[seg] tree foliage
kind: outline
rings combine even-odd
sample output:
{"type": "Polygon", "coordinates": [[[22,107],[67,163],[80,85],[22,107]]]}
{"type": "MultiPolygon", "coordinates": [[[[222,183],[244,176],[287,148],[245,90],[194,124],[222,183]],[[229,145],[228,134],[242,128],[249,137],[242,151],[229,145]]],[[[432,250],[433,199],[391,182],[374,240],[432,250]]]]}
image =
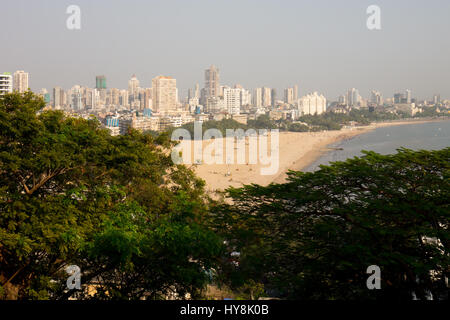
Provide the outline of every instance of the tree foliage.
{"type": "Polygon", "coordinates": [[[412,300],[413,294],[419,299],[426,299],[431,293],[434,299],[448,299],[449,289],[445,279],[450,276],[450,234],[449,230],[450,214],[449,206],[450,192],[450,148],[438,151],[415,151],[400,149],[395,155],[382,155],[372,152],[365,152],[365,156],[331,164],[311,173],[290,172],[287,183],[266,186],[248,185],[239,189],[232,188],[227,191],[234,202],[216,207],[216,220],[217,228],[227,240],[229,256],[234,251],[234,258],[224,260],[220,277],[236,289],[251,280],[264,284],[267,294],[289,299],[399,299],[412,300]],[[367,268],[372,265],[381,267],[381,290],[368,290],[366,286],[367,268]]]}
{"type": "Polygon", "coordinates": [[[208,216],[208,200],[204,195],[204,182],[195,177],[192,171],[172,163],[168,149],[172,145],[166,134],[157,138],[131,130],[127,135],[113,137],[94,119],[69,118],[59,111],[42,111],[45,102],[29,92],[21,95],[16,93],[3,96],[0,100],[0,293],[8,299],[65,299],[73,296],[104,299],[138,299],[144,297],[158,299],[173,293],[182,298],[187,294],[198,297],[207,281],[206,271],[213,267],[221,251],[221,244],[218,237],[205,227],[208,216]],[[78,292],[66,290],[67,274],[64,269],[69,265],[80,266],[82,274],[82,290],[78,292]]]}

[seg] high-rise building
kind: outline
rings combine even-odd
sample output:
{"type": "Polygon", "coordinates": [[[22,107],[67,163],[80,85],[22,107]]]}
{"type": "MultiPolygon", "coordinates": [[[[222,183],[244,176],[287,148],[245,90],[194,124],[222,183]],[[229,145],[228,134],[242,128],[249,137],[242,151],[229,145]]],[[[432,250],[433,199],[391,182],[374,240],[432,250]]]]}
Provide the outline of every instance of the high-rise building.
{"type": "Polygon", "coordinates": [[[262,90],[262,103],[263,107],[267,107],[271,106],[272,101],[271,100],[271,88],[263,87],[262,90]]]}
{"type": "Polygon", "coordinates": [[[106,84],[106,77],[102,75],[100,76],[96,76],[96,89],[106,89],[107,85],[106,84]]]}
{"type": "Polygon", "coordinates": [[[298,98],[298,85],[294,85],[293,90],[293,97],[294,103],[297,102],[298,98]]]}
{"type": "Polygon", "coordinates": [[[412,94],[411,90],[407,89],[406,89],[405,93],[406,103],[410,104],[412,99],[412,94]]]}
{"type": "Polygon", "coordinates": [[[383,104],[383,98],[381,93],[375,90],[372,90],[371,93],[369,101],[373,104],[379,106],[383,104]]]}
{"type": "Polygon", "coordinates": [[[128,107],[129,105],[129,91],[127,90],[120,90],[119,104],[124,107],[128,107]]]}
{"type": "Polygon", "coordinates": [[[146,109],[150,109],[150,104],[152,96],[152,90],[149,88],[144,88],[146,89],[141,89],[139,97],[140,101],[140,109],[142,110],[146,109]]]}
{"type": "Polygon", "coordinates": [[[0,74],[0,95],[4,95],[6,93],[10,93],[12,92],[13,84],[12,77],[10,73],[2,73],[4,74],[0,74]]]}
{"type": "Polygon", "coordinates": [[[26,92],[29,88],[29,74],[23,71],[24,70],[19,70],[14,73],[14,77],[13,90],[18,92],[21,93],[26,92]]]}
{"type": "Polygon", "coordinates": [[[299,111],[301,115],[310,115],[319,114],[317,115],[324,113],[326,110],[326,99],[323,95],[319,95],[316,91],[314,93],[303,96],[299,101],[299,111]]]}
{"type": "Polygon", "coordinates": [[[60,108],[64,107],[65,103],[65,99],[64,90],[60,87],[57,87],[53,88],[53,107],[56,108],[60,108]]]}
{"type": "Polygon", "coordinates": [[[277,94],[276,89],[272,89],[271,94],[271,104],[272,108],[275,108],[276,106],[276,102],[277,94]]]}
{"type": "Polygon", "coordinates": [[[436,104],[440,104],[441,100],[440,94],[435,94],[433,97],[433,103],[436,104]]]}
{"type": "Polygon", "coordinates": [[[354,88],[351,88],[347,93],[347,102],[348,106],[355,107],[359,105],[361,101],[361,97],[358,90],[354,88]]]}
{"type": "Polygon", "coordinates": [[[284,102],[288,104],[293,104],[294,102],[294,88],[286,88],[284,91],[284,102]]]}
{"type": "Polygon", "coordinates": [[[163,76],[159,76],[152,79],[152,101],[153,105],[152,108],[153,112],[162,113],[167,113],[176,112],[177,108],[177,96],[176,79],[171,77],[163,76]]]}
{"type": "Polygon", "coordinates": [[[82,88],[78,85],[76,85],[70,89],[70,105],[73,110],[78,111],[83,110],[82,95],[82,88]]]}
{"type": "Polygon", "coordinates": [[[91,109],[95,109],[96,107],[96,94],[97,90],[92,88],[86,88],[85,93],[83,97],[83,103],[86,108],[91,109]]]}
{"type": "Polygon", "coordinates": [[[241,90],[240,88],[240,102],[241,106],[244,106],[251,105],[252,101],[251,100],[251,95],[250,91],[242,88],[241,90]]]}
{"type": "Polygon", "coordinates": [[[128,92],[130,101],[133,102],[133,101],[138,99],[138,92],[140,85],[140,83],[136,76],[134,74],[128,82],[128,92]]]}
{"type": "Polygon", "coordinates": [[[200,99],[200,90],[198,82],[195,86],[194,98],[200,99]]]}
{"type": "Polygon", "coordinates": [[[225,107],[228,113],[233,115],[238,114],[240,114],[241,98],[241,93],[242,89],[238,88],[234,88],[226,87],[223,90],[223,95],[224,99],[225,107]]]}
{"type": "Polygon", "coordinates": [[[209,69],[205,70],[205,89],[206,98],[211,97],[218,97],[220,94],[219,89],[220,91],[219,79],[220,81],[219,74],[219,69],[212,65],[209,69]]]}
{"type": "Polygon", "coordinates": [[[109,105],[118,107],[117,106],[119,105],[120,95],[120,90],[116,88],[111,88],[110,91],[109,97],[110,97],[109,101],[109,105]]]}
{"type": "Polygon", "coordinates": [[[253,101],[253,105],[258,108],[261,108],[262,106],[262,88],[256,88],[255,90],[254,88],[253,101]]]}

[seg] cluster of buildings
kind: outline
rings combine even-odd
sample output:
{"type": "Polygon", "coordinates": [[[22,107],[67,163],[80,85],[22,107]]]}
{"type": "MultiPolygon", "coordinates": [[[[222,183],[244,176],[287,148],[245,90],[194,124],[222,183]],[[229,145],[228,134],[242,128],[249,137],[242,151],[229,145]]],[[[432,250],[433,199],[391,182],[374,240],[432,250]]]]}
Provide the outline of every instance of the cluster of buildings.
{"type": "MultiPolygon", "coordinates": [[[[39,93],[47,104],[47,108],[64,111],[69,114],[88,118],[95,115],[113,135],[124,134],[131,128],[143,131],[162,131],[170,127],[178,127],[194,121],[221,120],[230,118],[245,124],[250,119],[254,119],[263,114],[269,115],[271,119],[289,119],[294,121],[305,115],[319,115],[328,111],[339,113],[345,113],[352,109],[368,108],[374,110],[381,108],[390,112],[403,112],[412,115],[422,111],[425,106],[441,104],[440,95],[435,95],[432,100],[419,102],[413,98],[411,90],[406,89],[404,93],[396,93],[393,98],[384,99],[381,93],[375,90],[371,91],[368,99],[362,98],[357,89],[352,88],[338,98],[337,101],[329,102],[322,93],[314,92],[300,96],[297,84],[284,90],[282,99],[278,99],[276,88],[261,87],[249,90],[238,84],[231,86],[220,84],[220,70],[214,64],[204,71],[204,85],[202,89],[198,83],[193,88],[189,89],[187,97],[180,101],[176,79],[161,75],[152,79],[150,87],[142,86],[135,74],[130,78],[126,89],[108,88],[106,76],[100,75],[95,78],[95,88],[76,85],[66,91],[60,87],[54,87],[51,93],[43,88],[39,93]]],[[[13,74],[8,73],[0,74],[0,95],[11,91],[26,92],[29,87],[29,74],[23,71],[17,71],[13,74]]]]}
{"type": "MultiPolygon", "coordinates": [[[[54,87],[52,93],[43,88],[39,93],[47,104],[47,108],[64,111],[69,114],[88,118],[95,115],[113,135],[126,133],[130,127],[143,131],[162,131],[170,127],[179,127],[187,123],[195,121],[219,120],[231,118],[245,125],[249,119],[255,119],[262,114],[268,114],[275,119],[286,118],[295,119],[306,114],[320,114],[326,111],[327,105],[326,98],[316,92],[304,96],[300,98],[298,94],[298,85],[285,89],[283,100],[277,100],[276,89],[265,87],[257,88],[251,91],[238,84],[231,86],[220,84],[220,70],[213,65],[204,71],[204,85],[202,89],[198,83],[194,88],[189,89],[187,98],[180,100],[176,79],[169,76],[160,75],[152,79],[150,87],[144,87],[134,74],[129,80],[127,89],[108,88],[106,77],[102,75],[96,76],[95,88],[76,85],[66,91],[60,87],[54,87]]],[[[23,81],[21,88],[28,88],[28,82],[23,81]]]]}
{"type": "Polygon", "coordinates": [[[345,113],[352,109],[356,109],[367,108],[372,111],[379,110],[394,113],[405,113],[411,116],[424,111],[426,107],[435,106],[441,106],[445,107],[448,106],[448,101],[442,102],[439,94],[435,94],[431,100],[418,101],[418,99],[413,98],[411,89],[407,89],[402,93],[395,93],[392,98],[384,99],[382,94],[376,90],[371,91],[368,99],[364,99],[359,93],[358,89],[352,88],[338,98],[338,101],[332,103],[328,106],[330,111],[338,113],[345,113]]]}
{"type": "Polygon", "coordinates": [[[17,71],[13,74],[6,72],[0,75],[0,95],[13,92],[13,90],[22,93],[29,89],[29,74],[21,70],[17,71]]]}

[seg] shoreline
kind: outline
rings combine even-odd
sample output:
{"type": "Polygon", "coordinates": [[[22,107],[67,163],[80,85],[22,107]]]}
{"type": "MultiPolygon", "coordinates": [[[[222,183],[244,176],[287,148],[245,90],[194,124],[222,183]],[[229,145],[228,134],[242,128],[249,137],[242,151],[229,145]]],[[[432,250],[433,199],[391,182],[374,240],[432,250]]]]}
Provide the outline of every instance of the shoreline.
{"type": "MultiPolygon", "coordinates": [[[[325,145],[325,143],[318,146],[318,149],[311,150],[303,157],[297,160],[302,164],[297,164],[297,166],[293,166],[288,170],[300,171],[308,167],[316,161],[321,157],[327,153],[331,151],[330,145],[346,140],[349,140],[359,135],[367,133],[383,127],[397,126],[415,124],[430,123],[444,121],[449,121],[450,118],[434,118],[426,119],[416,118],[418,119],[395,120],[378,122],[374,122],[369,125],[365,126],[358,126],[353,128],[360,131],[354,134],[350,134],[344,133],[335,137],[334,139],[330,139],[325,145]]],[[[279,176],[286,176],[286,173],[282,173],[273,181],[276,183],[281,183],[285,181],[285,179],[281,180],[279,176]]],[[[342,129],[338,131],[342,131],[342,129]]]]}
{"type": "MultiPolygon", "coordinates": [[[[224,190],[230,187],[240,187],[246,184],[251,184],[268,185],[271,183],[282,183],[286,181],[287,173],[288,170],[299,171],[303,170],[329,151],[331,145],[383,127],[444,121],[449,121],[450,118],[444,118],[422,119],[385,121],[372,123],[366,126],[345,127],[340,130],[315,132],[280,132],[279,137],[279,164],[278,171],[273,175],[261,175],[260,172],[261,167],[267,167],[260,164],[202,164],[193,166],[195,173],[206,182],[206,191],[213,194],[218,191],[224,190]]],[[[209,144],[210,142],[204,140],[204,146],[209,144]]]]}

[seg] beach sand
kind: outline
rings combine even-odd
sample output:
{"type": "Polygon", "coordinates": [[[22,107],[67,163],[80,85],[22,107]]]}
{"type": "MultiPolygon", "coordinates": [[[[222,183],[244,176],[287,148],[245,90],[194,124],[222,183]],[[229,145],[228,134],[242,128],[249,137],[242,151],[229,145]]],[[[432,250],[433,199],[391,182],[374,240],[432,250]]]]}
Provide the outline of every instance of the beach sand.
{"type": "MultiPolygon", "coordinates": [[[[206,188],[209,193],[214,193],[215,191],[224,190],[231,186],[236,187],[240,187],[246,184],[252,184],[267,185],[271,183],[283,183],[286,178],[286,171],[293,170],[299,171],[305,168],[326,152],[330,150],[327,146],[336,142],[351,138],[357,135],[365,133],[380,127],[428,122],[431,120],[417,120],[413,121],[396,121],[380,123],[374,123],[369,126],[345,128],[335,131],[309,132],[279,132],[279,161],[278,170],[274,170],[274,174],[266,175],[261,175],[261,169],[269,167],[269,165],[262,165],[259,160],[254,164],[247,164],[249,157],[249,152],[248,141],[245,148],[246,154],[245,164],[208,164],[204,163],[192,165],[187,165],[192,167],[198,176],[206,181],[206,188]]],[[[213,140],[202,140],[203,151],[208,145],[212,147],[213,140]]],[[[190,144],[193,149],[193,141],[182,141],[180,146],[186,147],[190,144]]],[[[226,139],[233,139],[231,138],[222,138],[223,148],[223,155],[225,155],[226,139]]],[[[195,163],[192,152],[190,158],[190,163],[195,163]]],[[[190,157],[185,156],[185,161],[190,157]]],[[[215,155],[214,150],[210,154],[215,155]]]]}

